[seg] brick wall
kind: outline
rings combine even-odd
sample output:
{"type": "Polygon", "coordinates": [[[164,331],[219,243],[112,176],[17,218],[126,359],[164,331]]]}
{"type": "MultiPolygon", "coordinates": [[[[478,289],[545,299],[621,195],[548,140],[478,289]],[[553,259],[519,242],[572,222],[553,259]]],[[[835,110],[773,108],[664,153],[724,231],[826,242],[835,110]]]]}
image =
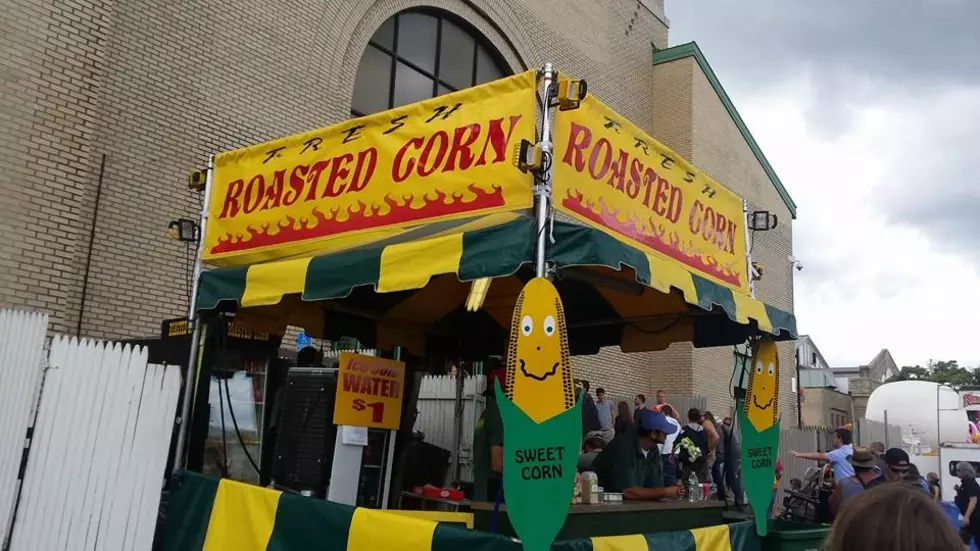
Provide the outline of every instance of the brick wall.
{"type": "MultiPolygon", "coordinates": [[[[0,192],[5,197],[0,206],[0,305],[48,310],[55,330],[73,332],[78,322],[101,157],[106,161],[81,332],[85,335],[112,338],[156,335],[161,319],[183,315],[188,305],[188,248],[165,237],[166,222],[177,217],[197,217],[201,197],[184,189],[188,170],[202,166],[207,155],[347,119],[355,72],[367,41],[382,22],[399,11],[423,4],[417,0],[301,0],[284,4],[267,0],[200,1],[180,4],[158,0],[125,3],[102,0],[8,0],[0,25],[0,74],[4,75],[0,104],[0,192]]],[[[792,309],[792,281],[775,273],[790,247],[789,216],[753,162],[691,59],[653,67],[649,47],[667,48],[667,29],[662,0],[559,2],[555,0],[427,0],[425,6],[451,11],[482,32],[515,72],[550,61],[566,73],[587,79],[591,90],[605,102],[736,191],[779,213],[783,228],[760,239],[758,256],[769,269],[759,296],[783,308],[792,309]]],[[[614,350],[574,360],[576,373],[622,397],[663,388],[671,395],[704,393],[715,410],[723,406],[731,367],[730,349],[695,352],[688,343],[658,353],[624,355],[614,350]]],[[[780,347],[784,367],[790,357],[780,347]]]]}
{"type": "MultiPolygon", "coordinates": [[[[767,232],[755,232],[752,237],[753,259],[764,266],[764,276],[756,285],[756,296],[767,303],[788,311],[793,311],[793,269],[788,259],[792,252],[792,219],[788,209],[728,112],[706,75],[693,56],[655,66],[652,110],[655,136],[679,154],[689,159],[701,170],[747,200],[751,209],[765,209],[776,214],[779,220],[778,227],[767,232]]],[[[700,349],[693,352],[693,366],[676,365],[677,370],[693,370],[694,392],[707,397],[710,409],[719,410],[730,409],[732,401],[729,392],[732,369],[732,348],[700,349]]],[[[792,380],[795,376],[795,347],[793,343],[779,343],[778,350],[780,365],[780,409],[784,419],[797,420],[796,397],[792,390],[792,380]]]]}
{"type": "Polygon", "coordinates": [[[848,422],[853,422],[852,413],[852,402],[851,397],[832,389],[818,388],[806,388],[803,406],[803,424],[809,426],[823,426],[834,428],[848,422]],[[830,414],[831,408],[845,413],[846,417],[844,423],[834,424],[830,414]]]}
{"type": "MultiPolygon", "coordinates": [[[[166,221],[181,216],[196,217],[200,198],[183,190],[188,170],[202,166],[208,154],[347,119],[356,67],[369,37],[384,20],[400,10],[422,5],[418,0],[302,0],[285,4],[268,0],[203,1],[177,4],[160,0],[127,3],[95,0],[12,0],[5,5],[0,36],[0,74],[4,75],[0,116],[0,190],[4,194],[0,249],[0,305],[46,309],[56,331],[73,331],[78,321],[101,156],[107,157],[82,329],[82,334],[107,338],[155,335],[160,319],[182,315],[187,307],[187,249],[165,238],[166,221]]],[[[615,1],[566,3],[553,0],[430,0],[423,4],[457,14],[487,35],[515,72],[551,60],[562,70],[588,79],[595,93],[645,128],[650,129],[647,88],[653,73],[649,60],[650,42],[665,48],[668,36],[660,2],[615,1]]]]}

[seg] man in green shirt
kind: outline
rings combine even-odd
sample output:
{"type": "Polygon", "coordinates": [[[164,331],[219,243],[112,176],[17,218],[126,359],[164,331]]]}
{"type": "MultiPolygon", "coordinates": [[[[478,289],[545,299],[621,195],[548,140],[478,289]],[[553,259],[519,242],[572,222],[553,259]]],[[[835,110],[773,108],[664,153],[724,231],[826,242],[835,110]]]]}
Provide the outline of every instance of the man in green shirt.
{"type": "Polygon", "coordinates": [[[486,401],[486,407],[475,428],[473,449],[474,457],[474,482],[473,501],[494,501],[501,486],[501,477],[503,466],[503,426],[494,392],[494,382],[499,379],[503,385],[505,369],[497,369],[489,373],[487,389],[484,393],[486,401]]]}
{"type": "Polygon", "coordinates": [[[639,413],[635,429],[616,436],[594,460],[593,467],[599,478],[599,483],[607,493],[624,493],[624,498],[634,500],[654,500],[666,498],[683,498],[684,490],[681,484],[664,487],[662,459],[656,444],[664,444],[667,435],[676,432],[677,428],[666,420],[664,414],[650,410],[644,410],[639,413]]]}

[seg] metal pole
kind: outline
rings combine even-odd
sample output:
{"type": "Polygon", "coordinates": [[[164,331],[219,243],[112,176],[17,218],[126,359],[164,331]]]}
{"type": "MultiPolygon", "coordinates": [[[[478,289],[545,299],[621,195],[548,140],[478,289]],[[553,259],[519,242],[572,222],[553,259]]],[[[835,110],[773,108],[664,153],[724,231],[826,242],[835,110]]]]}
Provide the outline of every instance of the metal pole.
{"type": "Polygon", "coordinates": [[[203,263],[202,259],[205,243],[204,239],[208,221],[210,201],[210,192],[212,187],[214,171],[214,156],[210,155],[208,160],[203,202],[200,214],[198,244],[193,271],[192,290],[189,298],[188,321],[192,334],[190,351],[184,377],[183,399],[178,423],[180,423],[175,451],[174,472],[180,471],[185,464],[184,454],[189,433],[191,404],[193,400],[194,385],[202,327],[196,309],[200,275],[203,269],[203,263]]]}
{"type": "Polygon", "coordinates": [[[884,440],[885,450],[889,449],[889,430],[888,417],[888,413],[887,408],[884,412],[884,425],[885,423],[884,432],[884,440]]]}
{"type": "Polygon", "coordinates": [[[936,405],[937,421],[937,444],[936,453],[938,453],[941,447],[941,438],[940,433],[941,429],[940,410],[940,390],[943,385],[937,383],[937,388],[936,397],[937,401],[936,405]]]}
{"type": "Polygon", "coordinates": [[[743,211],[744,231],[746,242],[746,247],[747,277],[749,286],[750,296],[755,297],[755,290],[753,277],[751,233],[749,229],[749,222],[748,218],[749,214],[749,206],[747,200],[743,199],[743,211]]]}
{"type": "Polygon", "coordinates": [[[545,233],[550,202],[552,194],[551,184],[553,171],[551,158],[553,149],[552,136],[551,95],[554,78],[554,71],[552,63],[546,63],[542,70],[544,100],[543,105],[541,138],[539,145],[543,153],[544,161],[544,169],[536,181],[534,188],[534,193],[536,200],[537,235],[536,246],[536,260],[535,267],[537,277],[544,277],[546,273],[545,261],[546,257],[546,237],[545,233]]]}
{"type": "Polygon", "coordinates": [[[462,362],[457,362],[460,364],[457,369],[456,376],[454,398],[454,416],[453,437],[451,482],[454,484],[459,481],[460,473],[460,449],[462,437],[463,414],[464,410],[463,397],[465,380],[462,362]]]}
{"type": "MultiPolygon", "coordinates": [[[[389,501],[391,494],[392,472],[396,441],[398,430],[390,430],[388,433],[388,438],[385,456],[383,484],[382,494],[381,509],[385,510],[389,509],[389,501]]],[[[396,346],[393,351],[393,359],[400,362],[402,355],[402,346],[396,346]]]]}
{"type": "Polygon", "coordinates": [[[797,356],[796,369],[796,387],[795,391],[796,395],[796,400],[798,423],[798,428],[803,428],[802,397],[802,389],[801,372],[799,360],[797,356]]]}

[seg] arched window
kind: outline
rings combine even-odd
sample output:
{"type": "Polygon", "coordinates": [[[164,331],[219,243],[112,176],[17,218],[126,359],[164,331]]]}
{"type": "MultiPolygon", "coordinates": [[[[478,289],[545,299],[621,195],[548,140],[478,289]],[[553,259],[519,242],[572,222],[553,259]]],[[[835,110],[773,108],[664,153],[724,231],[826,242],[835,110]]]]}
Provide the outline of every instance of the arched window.
{"type": "Polygon", "coordinates": [[[448,14],[432,11],[406,11],[391,17],[373,35],[361,59],[355,82],[351,111],[354,116],[361,116],[419,101],[500,78],[510,73],[499,54],[480,33],[464,22],[448,14]]]}

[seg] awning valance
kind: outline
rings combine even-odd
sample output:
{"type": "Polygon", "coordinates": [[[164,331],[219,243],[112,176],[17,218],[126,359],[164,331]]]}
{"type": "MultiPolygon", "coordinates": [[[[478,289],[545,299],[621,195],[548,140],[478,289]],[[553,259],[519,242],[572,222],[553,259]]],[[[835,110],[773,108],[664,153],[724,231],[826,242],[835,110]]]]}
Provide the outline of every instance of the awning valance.
{"type": "MultiPolygon", "coordinates": [[[[512,215],[468,223],[412,240],[377,243],[326,255],[208,271],[201,275],[198,305],[201,310],[239,310],[238,316],[273,333],[289,323],[323,337],[354,336],[367,346],[385,348],[399,344],[420,355],[430,345],[466,347],[470,353],[493,352],[504,341],[513,307],[523,283],[533,276],[535,221],[525,216],[512,215]],[[494,278],[480,312],[466,312],[464,306],[472,281],[494,278]]],[[[673,342],[690,341],[697,347],[734,345],[761,330],[781,340],[796,338],[795,316],[691,273],[677,263],[639,251],[587,226],[555,221],[548,257],[556,270],[555,283],[565,305],[572,354],[595,353],[600,347],[618,345],[626,352],[661,350],[673,342]]]]}

